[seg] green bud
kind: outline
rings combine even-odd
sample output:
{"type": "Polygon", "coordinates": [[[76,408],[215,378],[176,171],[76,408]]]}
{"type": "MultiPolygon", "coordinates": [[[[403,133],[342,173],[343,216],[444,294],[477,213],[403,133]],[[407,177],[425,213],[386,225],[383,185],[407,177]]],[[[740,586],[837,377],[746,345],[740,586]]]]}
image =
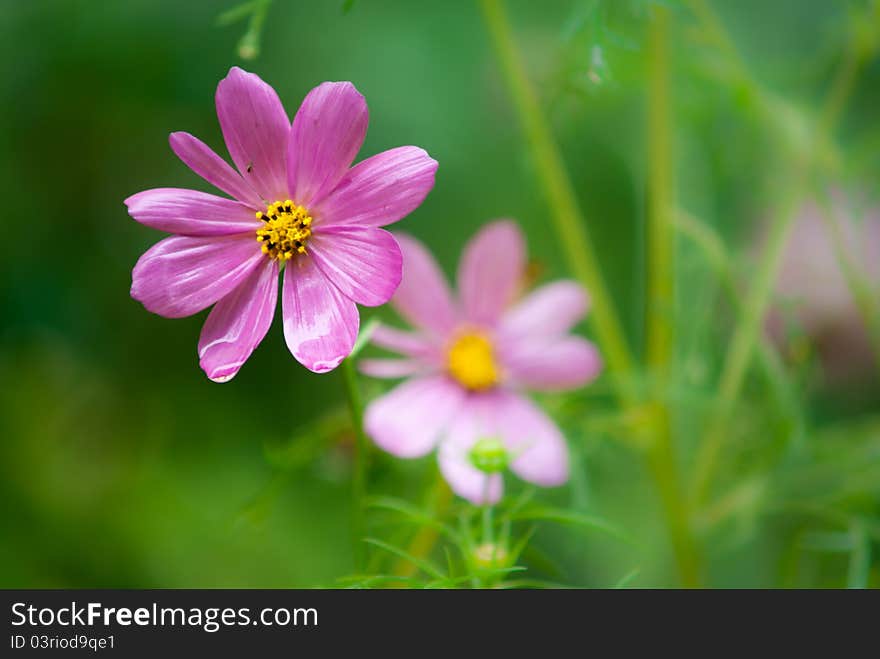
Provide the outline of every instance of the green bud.
{"type": "Polygon", "coordinates": [[[475,565],[479,568],[486,569],[494,569],[506,567],[508,566],[509,555],[505,548],[501,545],[489,543],[485,543],[476,547],[473,551],[472,557],[475,565]]]}
{"type": "Polygon", "coordinates": [[[474,467],[483,472],[489,474],[498,473],[504,471],[507,467],[509,460],[509,456],[507,451],[501,441],[495,438],[481,438],[474,445],[469,453],[469,458],[474,467]]]}

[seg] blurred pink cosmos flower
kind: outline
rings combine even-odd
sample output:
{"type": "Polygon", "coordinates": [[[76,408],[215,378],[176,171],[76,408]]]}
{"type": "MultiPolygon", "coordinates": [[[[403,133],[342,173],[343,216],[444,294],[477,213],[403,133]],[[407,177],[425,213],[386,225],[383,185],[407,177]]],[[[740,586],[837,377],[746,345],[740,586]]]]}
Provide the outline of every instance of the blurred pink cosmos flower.
{"type": "Polygon", "coordinates": [[[410,378],[369,405],[365,414],[366,430],[381,448],[399,457],[412,458],[424,455],[439,445],[438,458],[442,473],[456,493],[476,504],[498,502],[502,492],[501,471],[508,467],[521,478],[542,486],[558,486],[568,479],[568,453],[564,439],[555,424],[521,392],[526,389],[561,390],[578,387],[594,379],[602,368],[599,354],[591,343],[568,332],[587,312],[588,300],[584,290],[574,282],[560,281],[545,285],[516,302],[526,266],[524,238],[514,221],[501,220],[488,225],[466,246],[458,270],[459,298],[455,300],[435,260],[419,242],[410,237],[398,235],[404,259],[404,277],[390,304],[418,330],[411,333],[380,325],[372,337],[372,343],[402,354],[405,358],[363,360],[361,370],[376,377],[410,378]]]}
{"type": "Polygon", "coordinates": [[[140,223],[175,235],[159,242],[141,256],[134,269],[131,295],[150,311],[171,318],[189,316],[215,304],[204,325],[198,345],[200,364],[210,379],[221,383],[232,379],[265,335],[274,317],[280,273],[283,269],[282,311],[285,340],[295,359],[314,372],[331,371],[351,352],[360,325],[356,302],[370,307],[388,302],[401,280],[402,256],[395,238],[380,227],[399,220],[419,206],[433,186],[437,163],[422,149],[410,145],[388,150],[350,167],[365,138],[369,118],[365,99],[350,82],[326,82],[310,91],[291,123],[275,91],[257,76],[234,67],[217,87],[216,106],[223,137],[238,172],[200,140],[184,132],[171,133],[170,144],[177,156],[195,172],[234,199],[184,189],[162,188],[143,191],[125,200],[131,216],[140,223]]]}
{"type": "Polygon", "coordinates": [[[858,195],[848,195],[836,189],[831,196],[830,217],[823,217],[823,211],[815,201],[809,201],[800,209],[784,252],[776,289],[777,297],[784,303],[769,314],[767,324],[769,332],[779,343],[784,341],[784,307],[791,307],[793,317],[815,345],[826,375],[834,383],[858,379],[873,372],[872,350],[868,333],[851,291],[840,258],[845,258],[852,268],[854,276],[860,279],[874,292],[875,298],[880,297],[880,207],[866,207],[858,195]],[[837,254],[829,223],[833,224],[839,234],[843,254],[837,254]]]}

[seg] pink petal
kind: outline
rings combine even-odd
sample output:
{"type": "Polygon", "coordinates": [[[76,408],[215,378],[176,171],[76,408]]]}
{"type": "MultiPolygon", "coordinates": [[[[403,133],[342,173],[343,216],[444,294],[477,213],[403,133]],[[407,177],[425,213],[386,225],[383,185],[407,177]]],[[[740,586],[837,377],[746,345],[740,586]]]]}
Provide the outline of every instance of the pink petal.
{"type": "Polygon", "coordinates": [[[429,364],[437,365],[443,360],[442,348],[429,338],[416,333],[397,329],[384,324],[379,324],[374,330],[369,341],[374,345],[429,364]]]}
{"type": "Polygon", "coordinates": [[[410,380],[399,385],[388,393],[369,404],[364,417],[365,430],[380,448],[398,457],[412,458],[424,455],[434,447],[447,424],[460,408],[465,396],[464,391],[443,376],[436,375],[410,380]]]}
{"type": "Polygon", "coordinates": [[[271,202],[288,198],[285,156],[290,133],[290,121],[274,89],[254,74],[246,72],[234,66],[227,76],[219,82],[215,99],[219,121],[228,150],[242,177],[262,198],[271,202]]]}
{"type": "Polygon", "coordinates": [[[357,337],[359,326],[359,317],[356,304],[339,291],[321,272],[310,257],[292,259],[285,267],[282,297],[282,310],[285,338],[289,349],[295,358],[308,369],[319,374],[335,369],[350,353],[357,337]]]}
{"type": "Polygon", "coordinates": [[[169,137],[169,142],[172,149],[179,158],[198,175],[216,187],[249,206],[255,210],[263,210],[266,204],[253,189],[232,167],[209,147],[197,138],[185,132],[174,132],[169,137]]]}
{"type": "Polygon", "coordinates": [[[431,368],[423,361],[411,359],[363,359],[358,362],[358,367],[361,372],[369,376],[377,378],[389,378],[393,379],[426,374],[431,368]]]}
{"type": "Polygon", "coordinates": [[[544,340],[533,339],[503,342],[498,343],[499,356],[505,372],[513,384],[537,390],[560,390],[576,388],[584,385],[596,378],[602,369],[602,360],[595,346],[585,339],[575,336],[568,336],[544,340]]]}
{"type": "Polygon", "coordinates": [[[369,118],[365,99],[350,82],[325,82],[309,92],[295,116],[287,152],[288,183],[292,198],[299,204],[310,207],[313,202],[318,202],[334,188],[347,171],[361,147],[365,137],[369,118]]]}
{"type": "Polygon", "coordinates": [[[149,311],[171,318],[189,316],[213,304],[236,288],[265,259],[254,236],[250,234],[246,236],[200,237],[173,236],[160,241],[141,256],[133,270],[131,296],[142,303],[149,311]]]}
{"type": "Polygon", "coordinates": [[[402,272],[402,256],[395,238],[387,231],[376,228],[336,227],[323,227],[312,235],[307,248],[311,257],[322,272],[342,293],[356,302],[368,306],[376,306],[386,303],[394,293],[400,283],[402,272]]]}
{"type": "Polygon", "coordinates": [[[502,312],[511,302],[518,291],[525,268],[525,248],[523,236],[515,223],[510,220],[500,220],[485,226],[466,246],[458,269],[458,283],[460,297],[466,319],[474,323],[492,325],[500,318],[502,312]]]}
{"type": "Polygon", "coordinates": [[[476,505],[492,505],[498,502],[502,496],[503,484],[501,474],[487,474],[479,470],[471,463],[469,453],[476,442],[480,439],[497,436],[494,430],[495,420],[486,396],[471,396],[453,421],[439,447],[438,454],[438,461],[441,472],[455,493],[476,505]]]}
{"type": "Polygon", "coordinates": [[[413,325],[437,336],[444,337],[454,329],[457,321],[457,313],[448,284],[438,264],[428,250],[417,240],[405,234],[395,234],[403,255],[403,277],[400,285],[390,302],[397,312],[413,325]]]}
{"type": "Polygon", "coordinates": [[[568,480],[568,451],[567,446],[559,430],[553,422],[529,400],[511,392],[497,391],[495,398],[495,409],[496,421],[501,439],[515,457],[511,463],[511,470],[522,479],[544,487],[559,486],[568,480]]]}
{"type": "Polygon", "coordinates": [[[400,220],[418,207],[433,187],[437,163],[422,149],[412,146],[406,146],[389,150],[366,159],[347,172],[329,195],[313,208],[316,226],[322,223],[329,225],[349,224],[361,226],[382,226],[400,220]]]}
{"type": "Polygon", "coordinates": [[[261,225],[253,211],[240,202],[197,191],[173,188],[161,188],[143,191],[132,196],[125,200],[130,215],[137,221],[152,228],[174,234],[194,236],[218,236],[249,232],[253,234],[261,225]]]}
{"type": "Polygon", "coordinates": [[[266,260],[264,265],[255,269],[247,279],[214,306],[203,327],[198,346],[200,365],[210,379],[216,382],[225,382],[233,378],[265,336],[271,324],[276,307],[278,286],[278,266],[276,261],[266,260]]]}
{"type": "Polygon", "coordinates": [[[555,336],[566,333],[585,315],[589,304],[587,293],[582,286],[575,282],[562,280],[547,284],[535,290],[503,314],[499,332],[506,336],[529,336],[542,337],[555,336]]]}

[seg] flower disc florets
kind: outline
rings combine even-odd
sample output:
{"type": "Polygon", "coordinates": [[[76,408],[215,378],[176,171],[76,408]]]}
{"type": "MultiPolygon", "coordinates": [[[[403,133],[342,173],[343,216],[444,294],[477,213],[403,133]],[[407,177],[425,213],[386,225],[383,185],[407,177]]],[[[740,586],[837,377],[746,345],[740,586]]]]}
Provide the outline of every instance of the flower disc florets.
{"type": "Polygon", "coordinates": [[[478,332],[468,332],[457,337],[448,349],[447,358],[448,371],[456,381],[466,388],[473,391],[483,391],[493,387],[499,382],[499,375],[491,340],[483,334],[478,332]]]}
{"type": "Polygon", "coordinates": [[[296,205],[290,200],[276,202],[268,206],[266,212],[257,212],[255,216],[266,224],[256,231],[257,241],[262,242],[262,252],[274,260],[288,261],[296,254],[305,254],[307,241],[311,235],[312,218],[304,207],[296,205]]]}

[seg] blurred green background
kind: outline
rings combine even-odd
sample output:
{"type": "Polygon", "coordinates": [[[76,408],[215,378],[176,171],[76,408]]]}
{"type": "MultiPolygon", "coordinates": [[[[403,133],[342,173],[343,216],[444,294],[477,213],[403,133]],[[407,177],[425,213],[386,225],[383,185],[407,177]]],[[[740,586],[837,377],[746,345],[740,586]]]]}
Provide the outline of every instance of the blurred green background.
{"type": "MultiPolygon", "coordinates": [[[[191,131],[226,157],[213,105],[215,86],[233,64],[255,72],[276,88],[291,117],[307,91],[324,80],[352,80],[368,99],[372,120],[361,158],[402,143],[423,146],[440,164],[435,189],[422,207],[396,227],[424,239],[451,274],[464,242],[488,219],[509,215],[521,221],[541,280],[568,275],[533,167],[497,67],[479,8],[472,2],[411,3],[400,0],[360,0],[344,13],[343,2],[276,0],[269,9],[259,58],[245,63],[235,53],[244,25],[217,27],[216,17],[236,2],[4,0],[0,3],[0,54],[6,63],[0,82],[0,170],[5,208],[0,233],[0,502],[0,587],[284,587],[330,585],[353,570],[350,536],[350,443],[339,375],[313,376],[289,357],[279,322],[232,383],[211,384],[197,366],[196,344],[204,315],[172,321],[148,313],[128,296],[131,269],[140,254],[161,236],[128,218],[122,200],[138,190],[166,186],[211,189],[173,156],[166,139],[173,130],[191,131]]],[[[608,282],[633,347],[643,343],[645,166],[646,2],[510,1],[509,10],[518,42],[565,157],[608,282]]],[[[753,98],[726,74],[687,8],[669,1],[675,22],[675,135],[680,203],[722,235],[744,284],[749,281],[748,259],[780,177],[779,134],[764,123],[753,98]]],[[[641,549],[623,549],[614,541],[548,524],[539,528],[528,563],[536,574],[574,585],[607,587],[637,566],[636,585],[671,585],[676,581],[654,491],[631,446],[617,435],[605,379],[570,400],[544,399],[568,432],[577,469],[570,486],[542,495],[547,501],[602,515],[637,536],[641,549]]],[[[852,14],[867,3],[817,0],[746,1],[713,3],[756,79],[785,106],[791,133],[814,114],[852,33],[852,14]]],[[[719,586],[840,585],[848,554],[809,554],[802,534],[849,532],[810,518],[749,512],[710,538],[712,583],[719,586]]],[[[857,381],[829,386],[816,372],[810,350],[787,363],[813,437],[832,431],[859,445],[855,459],[841,466],[833,443],[819,446],[827,479],[846,483],[852,467],[869,468],[856,491],[861,521],[877,526],[880,444],[877,370],[857,381]]],[[[701,410],[716,378],[732,320],[703,256],[687,243],[679,250],[681,371],[691,381],[681,409],[701,410]]],[[[880,62],[873,56],[863,68],[829,157],[841,181],[875,197],[880,175],[880,62]]],[[[728,476],[732,482],[773,457],[775,418],[757,383],[745,387],[752,444],[728,476]]],[[[374,455],[370,489],[418,501],[433,469],[431,459],[405,463],[374,455]]],[[[383,391],[381,383],[363,382],[368,397],[383,391]]]]}

